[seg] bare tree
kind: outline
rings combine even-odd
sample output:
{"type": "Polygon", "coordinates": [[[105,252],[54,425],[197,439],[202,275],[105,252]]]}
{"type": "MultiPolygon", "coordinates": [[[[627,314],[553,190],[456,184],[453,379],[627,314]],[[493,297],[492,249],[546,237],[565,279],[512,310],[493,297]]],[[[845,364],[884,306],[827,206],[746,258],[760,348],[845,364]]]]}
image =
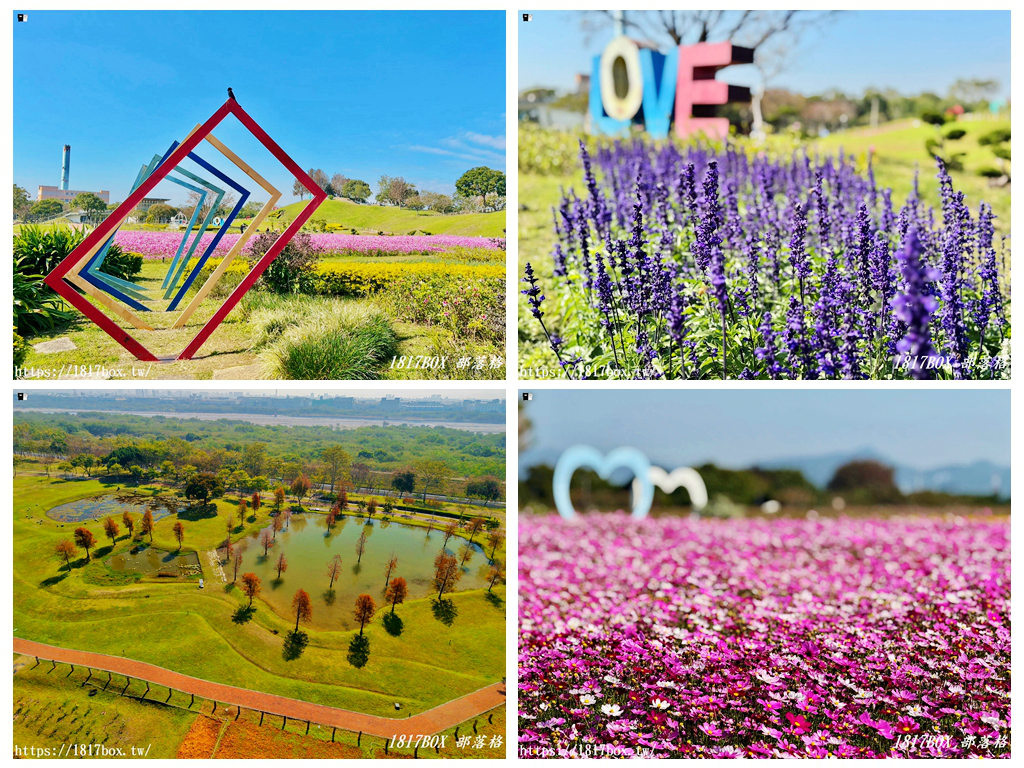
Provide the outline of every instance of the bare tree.
{"type": "Polygon", "coordinates": [[[582,23],[584,30],[590,34],[605,29],[611,24],[621,25],[625,34],[639,36],[646,41],[654,42],[663,41],[667,38],[676,45],[727,40],[747,47],[758,48],[777,36],[803,31],[809,26],[833,12],[789,10],[777,11],[733,10],[663,10],[641,12],[589,11],[584,13],[582,23]]]}
{"type": "Polygon", "coordinates": [[[341,196],[343,185],[350,179],[343,174],[339,173],[336,173],[331,176],[329,184],[332,193],[336,196],[341,196]]]}

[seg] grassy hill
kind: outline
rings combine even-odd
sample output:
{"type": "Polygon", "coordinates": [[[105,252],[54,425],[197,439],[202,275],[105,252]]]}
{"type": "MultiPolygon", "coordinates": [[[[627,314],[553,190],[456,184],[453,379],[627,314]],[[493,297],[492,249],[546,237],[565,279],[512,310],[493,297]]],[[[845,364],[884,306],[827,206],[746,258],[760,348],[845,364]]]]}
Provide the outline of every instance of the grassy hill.
{"type": "MultiPolygon", "coordinates": [[[[374,205],[363,205],[340,199],[328,200],[323,203],[313,216],[318,219],[323,219],[328,223],[357,229],[360,234],[375,234],[379,231],[391,234],[407,234],[414,230],[447,235],[489,237],[505,237],[505,211],[482,213],[444,215],[428,211],[418,211],[374,205]]],[[[283,213],[271,219],[276,225],[290,222],[309,201],[294,202],[280,209],[283,213]]]]}
{"type": "MultiPolygon", "coordinates": [[[[900,205],[910,191],[915,169],[919,170],[920,194],[934,206],[939,203],[935,163],[925,149],[925,140],[938,134],[936,127],[913,120],[902,120],[882,124],[876,129],[862,127],[836,132],[827,137],[810,142],[810,148],[832,153],[840,149],[864,158],[873,150],[876,176],[879,185],[893,188],[895,204],[900,205]]],[[[980,200],[991,204],[998,218],[997,229],[1008,232],[1010,224],[1010,187],[993,188],[978,172],[982,167],[997,165],[990,148],[979,145],[978,138],[991,131],[1010,127],[1010,120],[981,118],[973,120],[960,120],[946,128],[956,127],[967,131],[963,138],[947,143],[953,152],[964,152],[964,171],[951,171],[956,190],[966,193],[966,202],[975,211],[980,200]]]]}

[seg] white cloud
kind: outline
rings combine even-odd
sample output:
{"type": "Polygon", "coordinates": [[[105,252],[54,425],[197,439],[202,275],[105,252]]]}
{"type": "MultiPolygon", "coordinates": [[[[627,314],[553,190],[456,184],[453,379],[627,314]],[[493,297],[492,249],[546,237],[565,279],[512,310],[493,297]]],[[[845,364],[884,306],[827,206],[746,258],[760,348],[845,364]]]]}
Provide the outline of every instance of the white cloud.
{"type": "Polygon", "coordinates": [[[477,144],[479,144],[504,152],[506,145],[506,140],[504,135],[494,136],[487,135],[471,132],[467,132],[463,135],[467,141],[477,144]]]}
{"type": "Polygon", "coordinates": [[[482,134],[471,132],[465,132],[457,136],[444,138],[438,142],[440,146],[416,145],[406,145],[404,149],[431,154],[455,157],[474,162],[497,164],[503,164],[505,159],[505,137],[482,134]]]}

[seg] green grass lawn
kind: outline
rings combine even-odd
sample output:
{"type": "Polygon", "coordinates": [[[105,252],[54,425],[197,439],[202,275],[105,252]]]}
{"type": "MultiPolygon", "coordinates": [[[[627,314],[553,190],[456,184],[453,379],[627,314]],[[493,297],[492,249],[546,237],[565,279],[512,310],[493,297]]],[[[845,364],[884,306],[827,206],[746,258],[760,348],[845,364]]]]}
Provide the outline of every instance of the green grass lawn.
{"type": "MultiPolygon", "coordinates": [[[[937,129],[931,125],[910,120],[903,120],[883,124],[878,129],[858,128],[835,133],[810,143],[810,148],[830,152],[843,150],[865,160],[869,151],[873,151],[876,180],[880,186],[892,188],[896,207],[902,204],[911,189],[915,169],[919,170],[919,185],[922,196],[930,205],[938,206],[938,187],[934,161],[924,149],[925,141],[937,135],[937,129]]],[[[997,164],[989,149],[977,143],[979,137],[996,129],[1011,127],[1008,119],[979,119],[975,121],[961,120],[952,125],[966,131],[964,138],[946,143],[954,152],[964,152],[964,170],[951,172],[955,189],[965,192],[967,204],[976,212],[979,201],[990,203],[997,216],[996,228],[1009,232],[1010,189],[991,187],[988,180],[978,175],[978,169],[997,164]]]]}
{"type": "MultiPolygon", "coordinates": [[[[13,732],[15,746],[56,749],[63,743],[93,744],[130,755],[132,747],[148,750],[147,758],[174,758],[185,741],[187,757],[209,756],[216,746],[217,758],[352,757],[379,758],[414,755],[412,748],[397,748],[393,745],[385,752],[383,740],[315,724],[289,720],[282,729],[280,717],[265,718],[261,727],[258,714],[245,709],[236,717],[233,710],[221,706],[213,713],[213,702],[202,699],[191,700],[183,694],[154,685],[143,700],[144,688],[137,680],[121,695],[126,678],[114,675],[108,685],[105,673],[90,676],[88,670],[43,662],[36,666],[34,658],[14,655],[13,732]],[[210,720],[211,734],[218,734],[218,740],[200,738],[195,744],[190,729],[199,720],[210,720]]],[[[507,709],[503,706],[439,733],[446,738],[444,748],[419,750],[417,758],[504,758],[507,709]],[[484,737],[484,748],[457,747],[457,737],[476,734],[484,737]]]]}
{"type": "MultiPolygon", "coordinates": [[[[289,662],[282,654],[284,636],[295,624],[257,599],[255,615],[248,623],[236,624],[231,617],[245,601],[237,589],[219,582],[201,557],[207,584],[202,591],[189,581],[124,583],[116,581],[101,560],[132,545],[123,535],[112,547],[102,534],[101,520],[87,523],[100,544],[91,561],[79,558],[68,573],[52,554],[57,542],[69,537],[75,525],[60,524],[44,515],[46,510],[66,501],[112,489],[98,480],[64,481],[24,474],[14,477],[14,635],[65,647],[131,657],[205,679],[384,716],[394,716],[393,701],[402,702],[405,713],[417,713],[500,680],[504,674],[504,587],[495,587],[498,602],[488,599],[483,589],[451,594],[458,615],[449,627],[434,617],[430,599],[410,600],[398,609],[406,627],[398,638],[387,634],[377,617],[366,630],[372,642],[369,663],[359,670],[345,660],[352,631],[308,631],[310,643],[300,658],[289,662]]],[[[208,549],[223,540],[226,515],[235,509],[233,501],[219,500],[217,518],[186,522],[185,549],[208,549]]],[[[176,550],[172,532],[173,516],[156,521],[155,546],[176,550]]],[[[267,504],[256,519],[247,523],[247,531],[266,523],[267,504]]]]}
{"type": "MultiPolygon", "coordinates": [[[[365,205],[339,199],[328,199],[315,211],[314,218],[323,220],[328,224],[357,229],[358,234],[375,234],[379,231],[391,234],[404,235],[416,230],[418,234],[424,231],[434,235],[444,235],[486,237],[504,237],[506,224],[505,211],[462,214],[439,214],[429,211],[417,211],[387,206],[365,205]]],[[[282,213],[268,220],[275,226],[291,222],[308,201],[300,201],[281,207],[282,213]]]]}
{"type": "MultiPolygon", "coordinates": [[[[327,224],[343,227],[346,233],[351,229],[356,229],[358,234],[374,235],[380,232],[393,235],[405,235],[414,231],[418,234],[425,232],[435,235],[443,235],[492,238],[505,236],[506,222],[506,211],[460,214],[440,214],[430,211],[418,211],[387,206],[360,204],[340,199],[327,199],[315,212],[313,218],[324,220],[327,224]]],[[[305,200],[289,204],[277,209],[281,213],[272,213],[260,229],[281,228],[293,220],[309,201],[305,200]]],[[[127,224],[120,229],[157,230],[161,227],[127,224]]],[[[227,231],[237,233],[247,220],[241,219],[227,231]]],[[[68,226],[63,221],[46,226],[68,226]]],[[[21,225],[16,223],[13,230],[17,233],[21,225]]]]}
{"type": "MultiPolygon", "coordinates": [[[[82,669],[70,675],[67,665],[60,665],[54,670],[48,662],[32,668],[35,659],[15,656],[15,672],[13,690],[13,743],[20,748],[33,747],[51,749],[55,758],[62,744],[90,745],[108,750],[122,750],[125,757],[130,757],[131,748],[149,749],[149,758],[173,758],[196,716],[193,712],[119,696],[112,691],[100,692],[91,687],[82,687],[88,673],[82,669]]],[[[108,752],[109,757],[120,756],[108,752]]]]}

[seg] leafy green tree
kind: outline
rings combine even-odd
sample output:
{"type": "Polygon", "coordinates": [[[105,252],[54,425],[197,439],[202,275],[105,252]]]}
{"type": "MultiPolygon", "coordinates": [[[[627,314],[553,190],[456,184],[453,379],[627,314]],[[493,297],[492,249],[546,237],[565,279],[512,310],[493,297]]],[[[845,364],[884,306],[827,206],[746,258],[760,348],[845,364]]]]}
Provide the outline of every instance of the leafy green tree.
{"type": "Polygon", "coordinates": [[[417,468],[417,472],[420,482],[420,489],[422,493],[422,499],[425,503],[427,494],[433,491],[440,489],[448,473],[448,469],[445,463],[439,460],[429,459],[420,462],[417,468]]]}
{"type": "Polygon", "coordinates": [[[81,192],[72,199],[71,206],[76,209],[80,209],[91,215],[100,215],[106,212],[107,208],[107,204],[102,199],[92,192],[81,192]]]}
{"type": "Polygon", "coordinates": [[[235,489],[240,499],[248,490],[251,483],[251,479],[249,475],[245,470],[239,469],[231,473],[227,482],[228,486],[235,489]]]}
{"type": "Polygon", "coordinates": [[[372,193],[369,185],[365,181],[357,179],[348,179],[341,188],[340,196],[357,202],[364,203],[368,200],[372,193]]]}
{"type": "Polygon", "coordinates": [[[505,174],[500,171],[483,166],[478,166],[467,171],[456,181],[455,186],[460,195],[467,197],[480,196],[484,207],[486,207],[488,194],[503,196],[505,192],[505,174]]]}
{"type": "Polygon", "coordinates": [[[184,491],[186,498],[193,500],[200,500],[204,507],[209,503],[210,499],[219,496],[224,492],[224,488],[216,476],[208,472],[196,473],[196,474],[189,478],[185,486],[184,491]]]}
{"type": "Polygon", "coordinates": [[[31,206],[28,213],[28,218],[37,221],[48,219],[56,216],[63,212],[64,206],[60,201],[52,199],[47,199],[34,202],[31,206]]]}
{"type": "Polygon", "coordinates": [[[415,486],[415,473],[410,469],[406,469],[396,472],[393,476],[391,482],[391,487],[397,491],[403,493],[407,493],[411,494],[414,490],[415,486]]]}
{"type": "Polygon", "coordinates": [[[342,446],[338,445],[326,447],[321,453],[321,457],[325,463],[325,476],[330,485],[330,489],[333,494],[337,480],[343,477],[343,474],[351,464],[351,456],[342,446]]]}
{"type": "Polygon", "coordinates": [[[146,219],[147,223],[165,223],[171,219],[179,210],[165,203],[158,203],[151,206],[146,213],[146,219]]]}
{"type": "Polygon", "coordinates": [[[246,444],[242,452],[242,464],[251,477],[263,474],[267,463],[267,448],[266,444],[258,442],[246,444]]]}
{"type": "Polygon", "coordinates": [[[257,215],[257,214],[265,204],[264,202],[249,200],[244,204],[240,210],[239,215],[240,218],[251,218],[257,215]]]}

